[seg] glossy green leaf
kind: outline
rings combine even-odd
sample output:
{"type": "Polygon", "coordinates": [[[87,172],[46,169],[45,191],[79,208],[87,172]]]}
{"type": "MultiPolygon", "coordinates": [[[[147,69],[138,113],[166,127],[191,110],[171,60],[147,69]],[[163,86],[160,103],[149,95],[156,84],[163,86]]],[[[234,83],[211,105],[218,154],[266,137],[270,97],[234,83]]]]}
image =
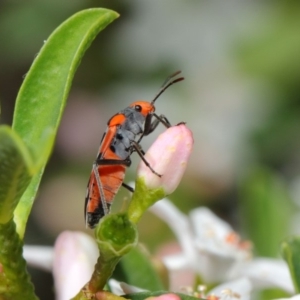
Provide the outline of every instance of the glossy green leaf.
{"type": "Polygon", "coordinates": [[[139,287],[147,290],[152,291],[162,290],[166,288],[163,284],[161,279],[150,260],[148,255],[144,253],[138,248],[134,248],[126,255],[122,259],[118,267],[118,271],[122,274],[122,278],[117,278],[131,285],[139,287]]]}
{"type": "Polygon", "coordinates": [[[1,126],[0,129],[0,224],[4,224],[12,219],[14,210],[16,207],[22,195],[29,183],[34,173],[34,169],[32,159],[26,147],[20,137],[8,126],[1,126]]]}
{"type": "Polygon", "coordinates": [[[289,268],[292,280],[293,281],[296,292],[299,293],[300,291],[300,237],[294,237],[282,243],[281,247],[281,251],[284,258],[287,261],[289,268]]]}
{"type": "MultiPolygon", "coordinates": [[[[118,13],[105,9],[95,8],[82,11],[74,15],[58,27],[45,42],[44,45],[38,54],[26,76],[18,95],[16,105],[13,122],[13,128],[20,136],[32,154],[36,163],[43,169],[48,159],[51,152],[56,134],[62,115],[73,77],[83,55],[97,34],[116,18],[118,17],[118,13]]],[[[30,188],[24,195],[16,212],[16,217],[17,229],[19,233],[23,232],[33,200],[39,184],[41,173],[39,173],[30,188]]]]}
{"type": "Polygon", "coordinates": [[[30,300],[37,300],[31,280],[26,268],[26,262],[22,255],[23,251],[23,243],[20,239],[18,234],[17,234],[14,221],[11,219],[10,221],[4,224],[0,224],[0,260],[1,264],[0,281],[0,299],[11,300],[23,299],[30,300]]]}
{"type": "Polygon", "coordinates": [[[36,193],[42,177],[44,169],[41,169],[32,179],[26,189],[23,195],[22,196],[22,201],[19,202],[14,212],[14,220],[18,227],[17,226],[18,233],[21,239],[23,238],[25,231],[26,225],[31,209],[33,203],[35,198],[36,193]]]}
{"type": "Polygon", "coordinates": [[[240,195],[240,204],[242,211],[242,220],[249,237],[255,246],[256,253],[262,256],[277,257],[280,243],[287,234],[290,215],[291,210],[289,205],[290,201],[284,182],[278,175],[267,169],[261,168],[255,168],[243,182],[240,195]]]}

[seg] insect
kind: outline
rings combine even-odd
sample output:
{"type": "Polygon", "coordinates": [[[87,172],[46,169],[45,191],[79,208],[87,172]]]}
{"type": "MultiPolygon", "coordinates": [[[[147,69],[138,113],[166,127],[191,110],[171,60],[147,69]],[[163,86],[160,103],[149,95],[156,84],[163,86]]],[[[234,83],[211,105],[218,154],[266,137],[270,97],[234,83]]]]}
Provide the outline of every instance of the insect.
{"type": "Polygon", "coordinates": [[[110,118],[107,124],[107,128],[102,138],[97,157],[93,165],[87,188],[87,192],[85,202],[85,217],[86,223],[90,228],[94,228],[102,217],[108,214],[113,200],[121,185],[133,192],[132,188],[123,182],[125,175],[126,168],[131,165],[130,155],[134,152],[138,154],[150,170],[158,176],[162,176],[154,171],[144,157],[144,152],[140,144],[143,137],[148,135],[155,130],[159,123],[161,123],[168,128],[171,124],[164,115],[156,115],[154,103],[164,91],[171,85],[184,79],[183,77],[172,79],[182,71],[178,71],[168,77],[157,94],[151,102],[143,101],[142,100],[134,102],[127,107],[110,118]]]}

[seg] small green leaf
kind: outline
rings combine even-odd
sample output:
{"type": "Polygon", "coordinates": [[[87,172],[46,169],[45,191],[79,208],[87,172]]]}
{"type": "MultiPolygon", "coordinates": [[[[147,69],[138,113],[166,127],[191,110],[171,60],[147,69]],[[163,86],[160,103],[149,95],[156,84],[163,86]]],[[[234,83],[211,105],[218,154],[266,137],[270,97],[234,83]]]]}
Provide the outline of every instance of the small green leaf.
{"type": "Polygon", "coordinates": [[[294,237],[282,243],[281,247],[281,251],[284,258],[287,262],[289,267],[290,272],[296,292],[296,293],[300,293],[300,237],[294,237]]]}
{"type": "Polygon", "coordinates": [[[0,129],[0,224],[5,224],[13,217],[13,213],[23,193],[27,187],[34,172],[32,159],[26,147],[19,136],[8,126],[1,126],[0,129]]]}
{"type": "Polygon", "coordinates": [[[162,290],[166,288],[163,284],[161,279],[150,260],[148,256],[147,256],[138,248],[133,248],[127,255],[123,257],[118,266],[118,270],[122,273],[122,278],[117,278],[117,279],[125,282],[131,285],[151,291],[162,290]]]}
{"type": "MultiPolygon", "coordinates": [[[[97,34],[116,18],[118,17],[118,13],[105,9],[95,8],[82,11],[72,16],[57,28],[48,39],[38,54],[29,71],[26,76],[18,95],[16,105],[13,122],[13,128],[20,136],[32,154],[39,167],[43,170],[50,155],[72,81],[76,70],[85,52],[97,34]]],[[[21,208],[16,209],[15,220],[17,225],[17,229],[21,237],[39,184],[41,175],[41,172],[34,180],[29,189],[22,198],[20,204],[21,208]]]]}

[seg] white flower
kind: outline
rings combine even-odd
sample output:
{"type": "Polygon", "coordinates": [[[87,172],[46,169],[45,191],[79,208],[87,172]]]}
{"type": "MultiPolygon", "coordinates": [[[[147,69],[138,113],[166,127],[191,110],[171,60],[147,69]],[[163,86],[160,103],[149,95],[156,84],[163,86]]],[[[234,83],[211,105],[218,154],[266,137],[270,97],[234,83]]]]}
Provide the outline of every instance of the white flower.
{"type": "Polygon", "coordinates": [[[239,237],[228,224],[216,216],[207,208],[198,208],[192,211],[189,217],[180,212],[169,200],[164,199],[154,205],[150,210],[168,224],[173,231],[178,240],[182,250],[180,254],[163,257],[163,260],[168,268],[172,270],[187,268],[192,270],[201,276],[206,283],[224,282],[247,276],[255,288],[279,287],[289,292],[293,292],[293,287],[287,266],[282,260],[266,259],[252,259],[251,248],[251,243],[241,241],[239,237]]]}
{"type": "Polygon", "coordinates": [[[236,280],[222,284],[213,289],[208,293],[207,294],[207,298],[208,300],[210,295],[213,295],[219,297],[216,299],[221,300],[249,300],[252,289],[252,285],[250,281],[246,278],[241,278],[236,280]]]}
{"type": "Polygon", "coordinates": [[[128,294],[142,292],[146,291],[146,290],[133,286],[127,284],[123,282],[120,282],[114,279],[110,279],[108,282],[108,284],[113,294],[120,296],[126,294],[128,294]]]}
{"type": "Polygon", "coordinates": [[[39,269],[50,272],[52,271],[54,251],[53,252],[53,247],[47,246],[31,246],[25,245],[23,248],[23,255],[29,264],[33,267],[39,268],[39,269]]]}
{"type": "Polygon", "coordinates": [[[300,294],[296,295],[290,298],[286,298],[274,299],[275,300],[300,300],[300,294]]]}

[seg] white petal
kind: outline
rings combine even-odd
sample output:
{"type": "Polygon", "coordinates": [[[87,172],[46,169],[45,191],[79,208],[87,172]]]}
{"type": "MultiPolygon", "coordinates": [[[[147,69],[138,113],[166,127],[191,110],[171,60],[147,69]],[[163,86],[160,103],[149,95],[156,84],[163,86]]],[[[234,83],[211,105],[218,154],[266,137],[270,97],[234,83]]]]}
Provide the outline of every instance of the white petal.
{"type": "Polygon", "coordinates": [[[47,271],[51,272],[52,271],[53,259],[54,251],[53,247],[43,246],[33,246],[25,245],[23,249],[23,253],[24,257],[29,265],[47,271]]]}
{"type": "Polygon", "coordinates": [[[197,260],[197,254],[196,250],[194,246],[194,240],[192,231],[189,223],[189,219],[182,213],[177,209],[175,205],[166,198],[159,201],[154,205],[150,207],[150,211],[160,218],[162,220],[168,224],[177,238],[185,255],[189,261],[191,266],[193,266],[197,260]]]}
{"type": "Polygon", "coordinates": [[[219,299],[221,300],[249,300],[250,298],[250,294],[252,290],[252,285],[249,279],[245,278],[241,278],[241,279],[236,280],[222,284],[211,290],[208,294],[211,295],[213,294],[221,298],[219,299]]]}
{"type": "Polygon", "coordinates": [[[231,257],[238,260],[242,259],[242,260],[250,258],[251,254],[248,248],[245,249],[240,246],[240,241],[239,237],[233,230],[229,224],[222,220],[207,208],[203,207],[192,210],[190,213],[190,217],[196,237],[196,242],[198,249],[202,251],[206,251],[212,254],[220,256],[229,258],[231,257]]]}
{"type": "Polygon", "coordinates": [[[169,270],[175,270],[184,269],[189,265],[187,257],[182,253],[178,254],[168,255],[162,258],[163,262],[169,270]]]}
{"type": "Polygon", "coordinates": [[[120,282],[114,279],[110,279],[108,282],[108,284],[113,294],[120,296],[126,294],[142,292],[146,291],[146,290],[130,285],[127,284],[123,282],[120,282]]]}
{"type": "Polygon", "coordinates": [[[246,264],[241,272],[243,276],[247,276],[251,281],[256,288],[266,288],[275,287],[280,288],[290,293],[294,293],[294,289],[292,281],[287,264],[282,260],[271,259],[265,258],[258,258],[246,264]]]}
{"type": "Polygon", "coordinates": [[[230,225],[215,215],[212,211],[205,207],[198,207],[200,208],[193,209],[190,213],[190,218],[194,228],[195,232],[198,237],[206,237],[207,234],[211,235],[212,234],[217,237],[222,237],[233,231],[233,230],[230,225]]]}
{"type": "Polygon", "coordinates": [[[124,294],[124,292],[120,284],[120,282],[114,279],[110,279],[108,282],[108,284],[112,293],[118,296],[120,296],[124,294]]]}
{"type": "Polygon", "coordinates": [[[128,294],[135,293],[144,292],[147,290],[141,289],[141,288],[126,284],[127,283],[121,282],[120,281],[120,285],[124,292],[124,294],[128,294]]]}
{"type": "Polygon", "coordinates": [[[295,295],[297,296],[294,296],[290,298],[286,298],[274,299],[275,300],[300,300],[300,295],[295,295]]]}

